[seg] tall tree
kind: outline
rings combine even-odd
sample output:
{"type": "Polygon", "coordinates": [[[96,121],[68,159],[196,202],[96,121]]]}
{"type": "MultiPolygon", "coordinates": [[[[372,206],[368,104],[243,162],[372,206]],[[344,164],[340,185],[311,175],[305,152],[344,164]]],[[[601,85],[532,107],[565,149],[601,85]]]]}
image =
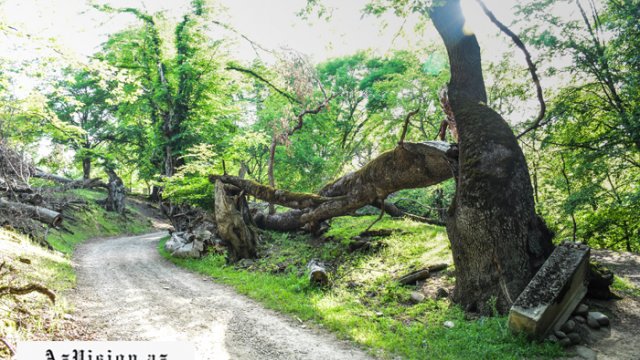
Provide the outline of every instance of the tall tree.
{"type": "Polygon", "coordinates": [[[118,68],[128,69],[137,76],[142,94],[138,106],[146,110],[155,133],[146,145],[153,148],[149,153],[150,161],[156,169],[157,173],[167,177],[173,176],[178,168],[184,164],[184,157],[189,147],[204,141],[218,144],[234,127],[230,114],[232,110],[232,92],[227,86],[227,81],[220,69],[221,42],[210,39],[206,33],[206,22],[208,11],[203,0],[193,0],[191,9],[174,28],[173,38],[162,37],[162,14],[151,15],[134,8],[112,8],[107,6],[99,7],[104,11],[132,14],[142,23],[142,27],[117,34],[111,37],[106,46],[104,57],[118,68]]]}
{"type": "Polygon", "coordinates": [[[541,219],[535,213],[532,187],[525,158],[510,127],[501,116],[486,105],[487,99],[482,72],[480,50],[476,37],[466,28],[459,0],[448,0],[427,10],[447,49],[452,74],[448,86],[449,102],[458,127],[459,141],[459,166],[456,177],[457,185],[454,201],[448,212],[447,229],[456,268],[456,281],[455,300],[467,308],[488,312],[491,299],[495,299],[497,307],[501,312],[506,312],[552,250],[551,235],[541,219]]]}
{"type": "Polygon", "coordinates": [[[91,175],[92,162],[95,158],[96,148],[111,137],[114,122],[111,90],[101,82],[100,76],[86,69],[76,70],[69,68],[63,72],[64,78],[58,82],[50,96],[49,105],[56,114],[59,120],[82,130],[75,134],[70,134],[63,128],[54,126],[53,140],[71,148],[82,164],[83,179],[89,179],[91,175]]]}

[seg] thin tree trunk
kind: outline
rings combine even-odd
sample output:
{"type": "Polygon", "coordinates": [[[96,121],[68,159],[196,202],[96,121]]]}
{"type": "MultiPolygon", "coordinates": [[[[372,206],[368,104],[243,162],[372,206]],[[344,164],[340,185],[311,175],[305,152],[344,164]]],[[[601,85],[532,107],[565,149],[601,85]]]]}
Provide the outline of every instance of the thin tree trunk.
{"type": "MultiPolygon", "coordinates": [[[[561,172],[565,181],[566,186],[567,190],[567,196],[571,198],[572,192],[570,181],[568,175],[566,171],[566,164],[564,158],[561,154],[560,159],[561,157],[562,167],[561,172]]],[[[570,216],[572,223],[572,236],[573,242],[576,242],[577,238],[577,224],[574,213],[574,212],[573,208],[570,212],[570,216]]]]}
{"type": "Polygon", "coordinates": [[[90,157],[86,157],[82,159],[83,177],[84,180],[88,180],[92,177],[90,177],[91,171],[91,159],[90,157]]]}
{"type": "MultiPolygon", "coordinates": [[[[269,148],[268,171],[268,176],[269,186],[275,189],[274,167],[275,159],[275,155],[277,144],[277,138],[274,129],[274,134],[273,134],[271,143],[269,148]]],[[[269,203],[269,215],[275,214],[275,208],[273,203],[269,203]]]]}
{"type": "Polygon", "coordinates": [[[447,49],[450,64],[451,76],[448,86],[449,101],[458,126],[459,144],[459,160],[456,181],[456,194],[448,213],[447,228],[456,270],[456,287],[453,295],[454,300],[470,311],[491,312],[493,300],[498,312],[505,313],[552,251],[551,235],[541,219],[535,214],[532,188],[525,158],[511,129],[501,116],[486,106],[487,99],[482,72],[480,50],[476,38],[465,25],[459,0],[446,0],[435,5],[429,10],[429,14],[447,49]]]}

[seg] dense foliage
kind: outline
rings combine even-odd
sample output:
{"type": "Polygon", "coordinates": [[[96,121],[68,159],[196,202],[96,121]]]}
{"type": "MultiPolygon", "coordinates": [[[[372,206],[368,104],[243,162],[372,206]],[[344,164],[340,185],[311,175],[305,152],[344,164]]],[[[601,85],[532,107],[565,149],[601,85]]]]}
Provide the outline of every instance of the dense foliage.
{"type": "MultiPolygon", "coordinates": [[[[49,52],[59,66],[47,67],[40,63],[18,63],[7,57],[0,58],[0,138],[37,158],[41,166],[76,177],[104,176],[100,168],[106,164],[114,166],[132,191],[148,193],[162,186],[165,198],[211,208],[213,189],[206,176],[224,171],[294,191],[315,191],[335,177],[360,167],[381,152],[397,145],[407,114],[418,111],[410,120],[406,141],[435,140],[444,117],[438,96],[449,75],[445,52],[439,44],[417,51],[395,51],[382,55],[364,51],[314,64],[302,55],[287,50],[276,54],[276,61],[244,63],[230,54],[228,39],[214,35],[220,15],[202,0],[195,0],[179,20],[171,21],[162,13],[149,13],[142,9],[99,6],[99,10],[115,16],[134,16],[136,25],[109,36],[102,49],[86,62],[72,61],[49,52]],[[36,77],[41,85],[22,95],[14,84],[25,77],[36,77]]],[[[569,238],[584,241],[593,246],[640,252],[640,188],[640,63],[640,5],[637,0],[529,1],[519,2],[517,26],[528,46],[534,51],[541,76],[556,84],[545,91],[549,111],[540,127],[520,139],[528,160],[538,209],[560,239],[569,238]]],[[[511,52],[498,63],[484,63],[489,80],[489,103],[508,118],[517,118],[529,104],[533,91],[526,72],[513,63],[511,52]]],[[[392,199],[397,205],[423,216],[439,218],[450,201],[453,190],[451,183],[432,188],[403,191],[392,199]]],[[[377,16],[392,8],[399,17],[422,11],[419,1],[372,0],[364,11],[377,16]]],[[[1,36],[20,42],[38,41],[15,31],[3,22],[0,26],[1,36]]],[[[515,132],[528,122],[514,121],[515,132]]],[[[305,11],[313,11],[315,0],[305,11]]]]}

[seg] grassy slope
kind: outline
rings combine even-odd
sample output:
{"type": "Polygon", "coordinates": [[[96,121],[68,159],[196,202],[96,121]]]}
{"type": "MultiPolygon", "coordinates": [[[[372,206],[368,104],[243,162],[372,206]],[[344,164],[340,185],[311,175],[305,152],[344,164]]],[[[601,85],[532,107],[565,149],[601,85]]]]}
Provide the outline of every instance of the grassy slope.
{"type": "MultiPolygon", "coordinates": [[[[550,357],[561,354],[559,347],[548,343],[530,343],[521,337],[512,336],[507,329],[505,316],[467,320],[463,311],[445,299],[435,300],[429,297],[415,305],[410,300],[411,292],[416,291],[415,287],[400,286],[393,279],[410,271],[441,262],[452,262],[444,229],[410,221],[385,219],[371,229],[398,229],[391,236],[375,239],[374,250],[349,254],[348,247],[351,237],[357,235],[371,223],[375,217],[344,218],[334,219],[327,241],[312,240],[302,235],[274,233],[266,233],[262,246],[261,259],[242,269],[226,265],[223,255],[210,255],[200,260],[189,260],[170,258],[160,245],[160,253],[179,265],[209,275],[221,282],[231,285],[240,292],[260,301],[268,307],[288,313],[302,320],[310,320],[334,331],[341,337],[350,339],[371,349],[373,353],[386,357],[398,356],[409,359],[480,359],[538,357],[550,357]],[[333,275],[331,289],[319,289],[309,286],[304,268],[311,258],[320,259],[328,263],[333,275]],[[451,330],[443,326],[443,321],[453,321],[455,325],[451,330]]],[[[453,282],[449,272],[438,276],[438,281],[445,287],[453,282]]]]}
{"type": "MultiPolygon", "coordinates": [[[[131,207],[132,212],[126,220],[112,213],[108,213],[92,201],[105,197],[102,193],[85,190],[74,190],[73,194],[90,202],[88,210],[71,214],[79,221],[74,223],[66,221],[66,225],[74,234],[54,230],[49,233],[48,240],[57,251],[48,251],[37,245],[26,237],[9,230],[0,228],[0,264],[4,261],[14,269],[0,277],[0,285],[12,281],[14,285],[22,285],[32,282],[41,284],[58,294],[56,304],[52,305],[44,296],[34,293],[19,298],[23,305],[18,306],[17,302],[8,297],[0,298],[0,337],[5,338],[12,344],[21,339],[58,339],[66,336],[64,328],[68,326],[63,320],[65,314],[69,312],[70,306],[61,294],[75,286],[75,275],[70,259],[72,252],[78,243],[94,237],[144,233],[150,229],[150,222],[131,207]],[[30,264],[20,261],[21,258],[30,260],[30,264]],[[25,314],[21,309],[29,311],[25,314]]],[[[0,359],[8,356],[7,350],[0,344],[0,359]]]]}

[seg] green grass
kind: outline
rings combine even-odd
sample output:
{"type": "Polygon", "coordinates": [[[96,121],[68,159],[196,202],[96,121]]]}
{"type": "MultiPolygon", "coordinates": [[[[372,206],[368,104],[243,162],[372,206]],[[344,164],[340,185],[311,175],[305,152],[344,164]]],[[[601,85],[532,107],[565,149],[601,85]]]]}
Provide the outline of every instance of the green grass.
{"type": "Polygon", "coordinates": [[[47,238],[47,241],[57,250],[67,254],[72,253],[78,243],[91,238],[121,235],[132,235],[141,234],[149,231],[151,227],[150,222],[133,207],[128,207],[129,212],[126,217],[111,212],[107,212],[94,201],[105,198],[105,194],[101,192],[90,190],[81,189],[77,190],[73,190],[69,193],[88,201],[88,209],[83,211],[75,212],[71,215],[78,221],[68,221],[64,224],[73,234],[59,230],[52,231],[47,238]]]}
{"type": "MultiPolygon", "coordinates": [[[[376,217],[345,217],[332,220],[332,227],[323,240],[312,240],[306,236],[282,233],[265,233],[259,260],[243,264],[244,269],[227,265],[223,255],[213,254],[198,260],[173,258],[163,250],[163,240],[158,248],[161,254],[180,266],[205,274],[223,283],[233,286],[237,291],[261,302],[270,308],[290,314],[304,321],[312,321],[337,333],[339,337],[349,339],[367,348],[373,353],[388,358],[399,356],[406,359],[496,359],[545,358],[561,355],[561,348],[549,343],[532,343],[521,337],[511,335],[506,326],[506,318],[501,316],[467,320],[462,310],[445,299],[436,300],[429,297],[419,304],[411,304],[410,296],[415,287],[400,286],[394,279],[412,270],[441,262],[451,262],[446,236],[441,228],[413,222],[385,218],[371,229],[396,229],[390,236],[373,239],[373,248],[363,252],[348,253],[350,238],[362,232],[376,217]],[[332,275],[331,288],[321,289],[310,286],[304,268],[311,258],[324,261],[332,275]],[[454,321],[455,326],[451,329],[444,328],[443,321],[454,321]]],[[[453,281],[450,270],[439,277],[442,286],[450,286],[453,281]]]]}
{"type": "Polygon", "coordinates": [[[615,292],[619,292],[631,296],[640,298],[640,287],[636,286],[627,279],[623,277],[614,276],[614,281],[612,285],[611,284],[611,289],[615,292]]]}

